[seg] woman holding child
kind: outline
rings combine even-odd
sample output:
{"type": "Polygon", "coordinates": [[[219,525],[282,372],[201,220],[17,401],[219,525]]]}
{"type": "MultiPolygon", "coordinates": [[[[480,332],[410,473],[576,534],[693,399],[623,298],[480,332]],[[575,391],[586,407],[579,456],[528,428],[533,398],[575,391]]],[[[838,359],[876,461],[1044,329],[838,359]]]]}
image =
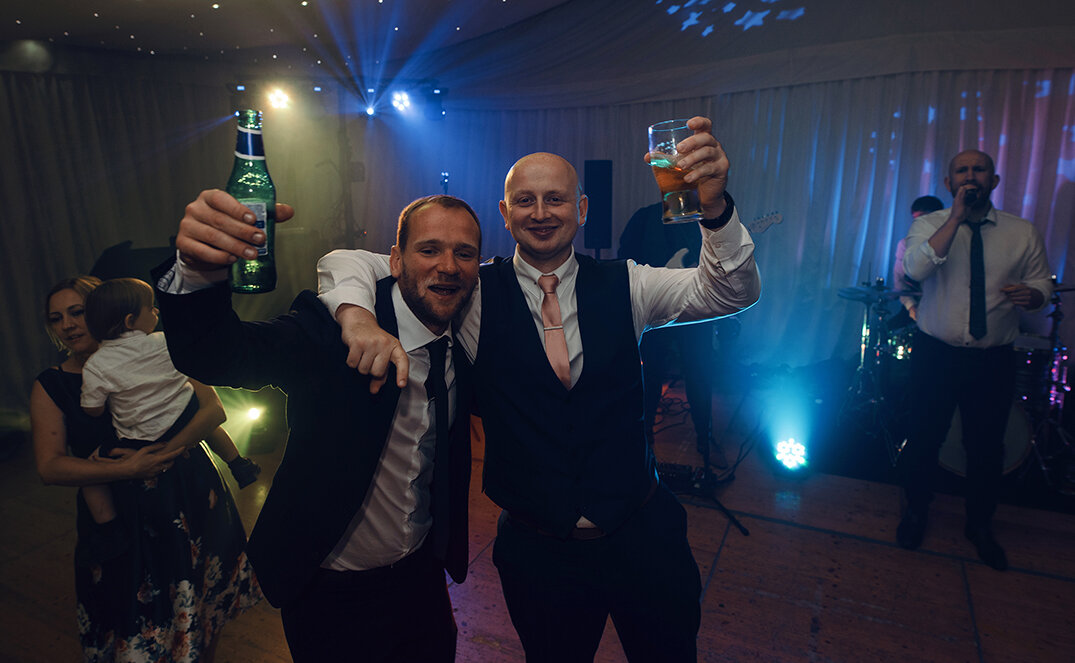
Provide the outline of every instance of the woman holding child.
{"type": "Polygon", "coordinates": [[[101,283],[95,277],[78,277],[57,283],[46,297],[46,327],[51,337],[69,355],[63,362],[40,373],[30,394],[32,430],[37,470],[45,483],[87,487],[92,508],[80,489],[77,500],[76,588],[79,632],[85,661],[210,661],[220,627],[262,598],[244,551],[245,535],[233,499],[199,441],[212,434],[225,417],[214,391],[195,382],[193,386],[197,410],[168,442],[148,442],[139,448],[127,448],[116,436],[109,414],[93,417],[80,407],[84,364],[99,346],[85,323],[85,300],[101,283]],[[101,448],[117,448],[110,458],[96,452],[101,448]]]}

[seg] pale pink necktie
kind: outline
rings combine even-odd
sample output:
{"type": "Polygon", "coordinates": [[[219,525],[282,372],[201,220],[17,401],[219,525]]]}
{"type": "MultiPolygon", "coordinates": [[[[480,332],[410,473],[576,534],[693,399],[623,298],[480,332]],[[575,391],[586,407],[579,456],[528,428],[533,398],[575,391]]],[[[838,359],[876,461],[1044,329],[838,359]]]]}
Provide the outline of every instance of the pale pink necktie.
{"type": "Polygon", "coordinates": [[[541,307],[546,352],[550,363],[555,373],[566,388],[570,389],[571,385],[570,367],[567,347],[556,290],[559,280],[556,275],[543,275],[537,281],[544,294],[541,307]]]}

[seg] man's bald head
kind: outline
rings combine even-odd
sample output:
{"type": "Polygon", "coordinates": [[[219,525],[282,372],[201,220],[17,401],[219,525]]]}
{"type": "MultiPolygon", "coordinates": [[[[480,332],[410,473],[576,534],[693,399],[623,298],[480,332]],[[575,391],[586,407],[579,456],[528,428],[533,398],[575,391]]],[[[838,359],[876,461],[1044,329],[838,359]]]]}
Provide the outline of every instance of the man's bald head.
{"type": "Polygon", "coordinates": [[[549,273],[565,261],[571,254],[573,241],[578,229],[585,221],[588,205],[587,197],[581,193],[575,168],[564,158],[555,154],[541,152],[524,156],[513,165],[506,176],[504,198],[500,203],[500,211],[505,221],[505,225],[518,244],[518,251],[523,260],[545,273],[549,273]]]}
{"type": "Polygon", "coordinates": [[[964,162],[969,158],[977,160],[983,160],[988,166],[989,174],[995,174],[995,165],[991,155],[976,149],[969,149],[961,152],[954,156],[950,161],[948,171],[949,178],[951,178],[956,164],[964,162]]]}
{"type": "Polygon", "coordinates": [[[565,178],[570,182],[571,188],[577,194],[582,193],[579,186],[577,172],[573,165],[561,156],[556,154],[545,152],[537,152],[525,156],[516,161],[508,172],[505,179],[505,200],[510,200],[509,192],[513,182],[523,175],[536,171],[542,171],[556,174],[565,178]]]}

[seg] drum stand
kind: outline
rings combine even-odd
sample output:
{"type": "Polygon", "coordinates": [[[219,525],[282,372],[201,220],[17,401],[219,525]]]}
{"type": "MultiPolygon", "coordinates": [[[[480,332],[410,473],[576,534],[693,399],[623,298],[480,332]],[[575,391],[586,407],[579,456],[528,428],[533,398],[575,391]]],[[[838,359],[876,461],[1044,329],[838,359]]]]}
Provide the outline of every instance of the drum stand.
{"type": "Polygon", "coordinates": [[[1062,303],[1057,289],[1052,298],[1053,309],[1048,316],[1051,320],[1050,336],[1052,357],[1048,383],[1049,387],[1048,396],[1042,410],[1033,409],[1033,402],[1028,402],[1035,421],[1031,442],[1032,452],[1049,488],[1071,493],[1072,485],[1063,475],[1057,482],[1053,465],[1059,465],[1062,473],[1066,462],[1072,461],[1072,436],[1063,428],[1063,412],[1065,396],[1070,389],[1066,381],[1068,353],[1059,338],[1059,327],[1063,318],[1062,303]]]}
{"type": "Polygon", "coordinates": [[[840,421],[848,421],[853,415],[867,436],[881,441],[887,453],[890,462],[894,467],[903,444],[897,442],[894,432],[894,417],[884,395],[883,382],[884,361],[886,356],[887,324],[888,312],[885,306],[888,299],[884,294],[883,283],[879,283],[877,298],[867,304],[862,330],[860,350],[860,362],[841,408],[839,417],[840,421]]]}
{"type": "Polygon", "coordinates": [[[721,482],[717,476],[712,473],[710,461],[710,453],[711,441],[706,442],[703,452],[703,464],[692,476],[686,492],[694,497],[708,498],[723,515],[745,536],[749,536],[749,530],[737,518],[719,499],[716,495],[717,486],[721,482]]]}

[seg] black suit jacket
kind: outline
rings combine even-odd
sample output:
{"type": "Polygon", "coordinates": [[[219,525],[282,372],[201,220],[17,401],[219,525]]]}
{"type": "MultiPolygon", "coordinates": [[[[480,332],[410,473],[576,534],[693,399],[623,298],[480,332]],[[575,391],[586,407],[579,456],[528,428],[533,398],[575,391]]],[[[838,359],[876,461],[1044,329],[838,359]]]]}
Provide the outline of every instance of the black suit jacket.
{"type": "MultiPolygon", "coordinates": [[[[364,500],[388,436],[400,392],[391,373],[378,395],[369,394],[369,379],[345,364],[347,349],[341,340],[339,326],[313,293],[305,290],[295,299],[290,313],[264,322],[241,322],[232,309],[229,286],[221,284],[185,296],[156,292],[172,361],[181,372],[207,384],[256,389],[272,384],[287,392],[288,444],[246,549],[268,600],[278,608],[297,597],[339,540],[364,500]]],[[[458,408],[452,430],[447,466],[435,466],[433,483],[448,480],[448,504],[431,503],[434,525],[427,540],[453,579],[462,583],[467,571],[467,506],[470,465],[469,405],[472,401],[470,366],[458,342],[454,356],[458,408]]],[[[395,335],[398,331],[390,291],[392,278],[378,283],[376,311],[380,327],[395,335]]],[[[174,258],[156,269],[155,282],[173,264],[174,258]]]]}

